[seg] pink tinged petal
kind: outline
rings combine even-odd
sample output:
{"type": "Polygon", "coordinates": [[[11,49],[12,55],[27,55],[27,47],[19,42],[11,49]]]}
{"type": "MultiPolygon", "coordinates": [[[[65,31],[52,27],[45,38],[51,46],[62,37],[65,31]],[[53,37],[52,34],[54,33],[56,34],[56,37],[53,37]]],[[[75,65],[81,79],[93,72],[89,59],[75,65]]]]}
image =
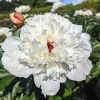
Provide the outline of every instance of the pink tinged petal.
{"type": "Polygon", "coordinates": [[[1,58],[2,62],[2,63],[5,69],[9,71],[9,72],[17,77],[22,77],[26,78],[32,74],[33,70],[26,65],[24,63],[23,65],[19,63],[17,59],[15,58],[11,58],[7,55],[4,53],[2,59],[1,58]]]}
{"type": "Polygon", "coordinates": [[[45,75],[42,74],[38,76],[34,76],[34,80],[35,84],[38,88],[41,86],[42,92],[46,98],[46,95],[54,95],[59,91],[60,87],[60,82],[59,81],[49,80],[50,79],[46,80],[43,80],[43,76],[45,75]]]}

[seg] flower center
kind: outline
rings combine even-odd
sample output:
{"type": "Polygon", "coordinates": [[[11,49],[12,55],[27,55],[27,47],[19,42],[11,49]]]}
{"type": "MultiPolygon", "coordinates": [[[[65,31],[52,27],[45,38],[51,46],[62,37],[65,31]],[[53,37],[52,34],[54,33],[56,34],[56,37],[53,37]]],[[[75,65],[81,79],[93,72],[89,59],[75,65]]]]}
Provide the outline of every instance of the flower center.
{"type": "Polygon", "coordinates": [[[54,47],[54,46],[51,44],[55,42],[47,42],[47,46],[50,54],[51,52],[54,47]]]}

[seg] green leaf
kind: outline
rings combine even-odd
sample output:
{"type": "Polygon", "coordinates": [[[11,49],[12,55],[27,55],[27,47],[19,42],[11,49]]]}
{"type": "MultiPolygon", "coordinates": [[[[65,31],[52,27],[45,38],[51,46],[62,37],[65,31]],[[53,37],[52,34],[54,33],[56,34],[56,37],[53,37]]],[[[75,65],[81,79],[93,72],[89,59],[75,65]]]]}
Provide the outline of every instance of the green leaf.
{"type": "Polygon", "coordinates": [[[91,76],[87,76],[85,82],[86,80],[86,83],[90,82],[93,77],[91,76]]]}
{"type": "Polygon", "coordinates": [[[68,97],[72,95],[72,91],[70,90],[65,90],[64,95],[63,93],[63,97],[68,97]]]}
{"type": "Polygon", "coordinates": [[[100,75],[100,67],[96,69],[95,72],[91,73],[93,74],[93,77],[98,77],[96,76],[100,75]]]}
{"type": "Polygon", "coordinates": [[[100,59],[100,53],[91,53],[91,56],[90,57],[94,59],[100,59]]]}
{"type": "Polygon", "coordinates": [[[18,96],[15,100],[20,100],[18,96]]]}
{"type": "Polygon", "coordinates": [[[30,97],[29,100],[37,100],[35,96],[35,93],[33,92],[30,97]]]}
{"type": "Polygon", "coordinates": [[[100,44],[98,44],[93,47],[93,53],[95,51],[99,51],[100,49],[100,44]]]}
{"type": "Polygon", "coordinates": [[[93,64],[90,74],[91,74],[99,67],[100,63],[98,61],[94,66],[93,64]]]}
{"type": "MultiPolygon", "coordinates": [[[[2,61],[0,61],[0,68],[4,69],[2,63],[2,61]]],[[[1,56],[2,56],[2,55],[1,54],[1,56]]]]}
{"type": "Polygon", "coordinates": [[[47,100],[54,100],[54,97],[53,96],[49,96],[49,99],[47,100]]]}
{"type": "Polygon", "coordinates": [[[11,97],[11,93],[10,93],[6,96],[8,97],[7,100],[13,100],[11,97]]]}
{"type": "Polygon", "coordinates": [[[74,88],[73,92],[77,92],[79,90],[79,86],[78,86],[74,88]]]}
{"type": "Polygon", "coordinates": [[[14,36],[19,37],[20,36],[20,32],[21,28],[20,28],[15,32],[14,36]]]}
{"type": "Polygon", "coordinates": [[[68,79],[65,84],[67,88],[67,89],[71,89],[75,86],[74,81],[68,79]]]}
{"type": "Polygon", "coordinates": [[[26,95],[24,95],[22,99],[23,100],[28,100],[28,96],[26,95]]]}
{"type": "Polygon", "coordinates": [[[0,81],[0,90],[3,90],[6,86],[10,84],[10,82],[16,77],[12,75],[9,76],[5,77],[0,81]]]}
{"type": "Polygon", "coordinates": [[[58,96],[54,99],[57,100],[61,100],[63,99],[59,96],[58,96]]]}
{"type": "Polygon", "coordinates": [[[11,74],[5,70],[0,69],[0,78],[7,77],[5,76],[10,76],[11,74]]]}
{"type": "Polygon", "coordinates": [[[21,93],[20,98],[19,100],[22,100],[23,98],[23,93],[22,95],[21,93]]]}
{"type": "Polygon", "coordinates": [[[59,96],[50,96],[48,100],[61,100],[63,99],[59,96]]]}
{"type": "Polygon", "coordinates": [[[16,95],[16,93],[21,91],[21,88],[19,86],[20,82],[17,82],[14,86],[12,92],[12,98],[13,100],[16,95]]]}
{"type": "Polygon", "coordinates": [[[0,91],[0,96],[2,96],[3,95],[3,91],[0,91]]]}

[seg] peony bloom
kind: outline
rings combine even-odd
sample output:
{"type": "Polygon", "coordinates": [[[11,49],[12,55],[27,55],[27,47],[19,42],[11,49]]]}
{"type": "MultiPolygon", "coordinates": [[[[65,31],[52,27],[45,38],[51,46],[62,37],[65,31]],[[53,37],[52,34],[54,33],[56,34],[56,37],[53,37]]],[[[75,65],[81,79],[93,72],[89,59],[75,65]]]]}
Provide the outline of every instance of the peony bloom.
{"type": "Polygon", "coordinates": [[[81,9],[83,10],[79,9],[81,10],[76,10],[74,16],[83,15],[81,16],[86,16],[87,15],[88,16],[93,15],[93,14],[91,10],[87,10],[86,8],[81,9]]]}
{"type": "Polygon", "coordinates": [[[23,24],[24,22],[24,17],[21,13],[17,12],[12,13],[10,14],[10,18],[13,23],[18,26],[23,24]]]}
{"type": "Polygon", "coordinates": [[[15,8],[16,13],[17,12],[24,13],[31,11],[29,10],[31,9],[29,5],[25,6],[27,5],[22,5],[20,6],[15,8]]]}
{"type": "Polygon", "coordinates": [[[63,7],[65,5],[61,2],[54,2],[52,7],[51,12],[55,12],[59,7],[63,7]]]}
{"type": "Polygon", "coordinates": [[[96,13],[96,18],[100,18],[100,13],[96,13]]]}
{"type": "Polygon", "coordinates": [[[89,42],[90,36],[86,33],[82,33],[82,26],[73,24],[67,19],[56,14],[47,13],[43,15],[35,15],[35,16],[28,19],[27,20],[26,24],[21,28],[20,37],[14,37],[12,36],[7,38],[2,45],[2,49],[5,51],[2,58],[2,62],[4,66],[5,70],[6,69],[12,74],[18,77],[22,77],[26,78],[33,73],[35,85],[39,88],[41,87],[44,96],[49,95],[54,95],[59,91],[60,87],[60,83],[64,83],[68,77],[71,80],[77,81],[81,81],[86,79],[86,75],[88,75],[90,71],[92,66],[91,61],[87,58],[90,56],[91,50],[91,46],[89,42]]]}
{"type": "Polygon", "coordinates": [[[12,35],[12,32],[9,31],[11,30],[7,27],[0,27],[0,36],[6,35],[5,36],[7,37],[12,35]]]}

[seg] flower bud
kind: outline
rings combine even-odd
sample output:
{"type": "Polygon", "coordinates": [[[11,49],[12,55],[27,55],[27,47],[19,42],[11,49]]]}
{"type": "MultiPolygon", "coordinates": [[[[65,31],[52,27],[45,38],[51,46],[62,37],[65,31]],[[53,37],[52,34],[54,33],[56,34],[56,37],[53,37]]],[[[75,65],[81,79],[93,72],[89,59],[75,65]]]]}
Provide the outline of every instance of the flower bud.
{"type": "Polygon", "coordinates": [[[22,14],[18,12],[13,12],[15,13],[11,13],[10,16],[11,21],[17,26],[22,25],[24,22],[24,16],[22,14]]]}

